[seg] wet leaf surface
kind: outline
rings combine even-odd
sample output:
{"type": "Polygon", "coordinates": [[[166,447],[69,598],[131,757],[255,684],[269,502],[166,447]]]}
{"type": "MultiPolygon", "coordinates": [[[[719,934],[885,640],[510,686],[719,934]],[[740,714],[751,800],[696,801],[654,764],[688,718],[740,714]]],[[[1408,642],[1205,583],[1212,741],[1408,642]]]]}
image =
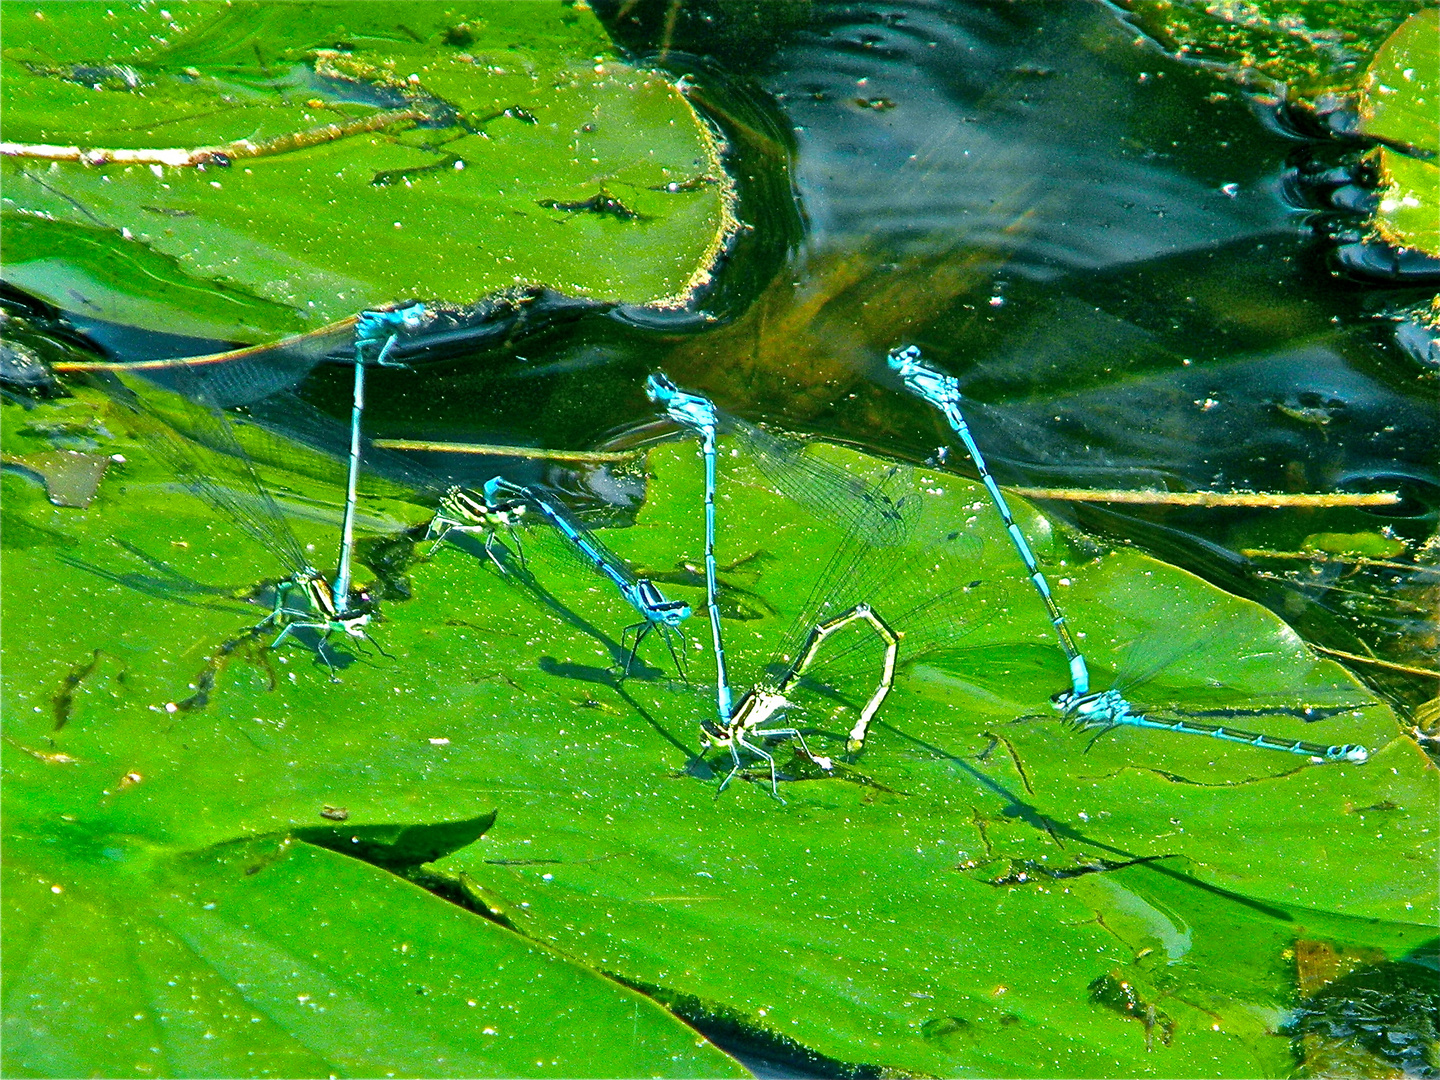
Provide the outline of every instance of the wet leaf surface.
{"type": "MultiPolygon", "coordinates": [[[[697,720],[711,713],[703,627],[692,629],[692,687],[665,673],[656,654],[629,681],[615,680],[625,613],[603,578],[536,555],[532,577],[506,577],[454,544],[406,570],[414,599],[388,605],[372,630],[387,652],[337,661],[337,683],[304,647],[228,655],[204,709],[175,711],[219,647],[261,613],[235,597],[279,567],[171,484],[103,404],[85,395],[64,408],[72,425],[86,409],[128,464],[108,474],[89,510],[55,508],[23,477],[5,476],[4,620],[9,641],[47,641],[45,650],[8,650],[4,706],[7,867],[27,889],[74,888],[79,913],[41,934],[42,907],[6,921],[7,935],[61,954],[26,968],[72,972],[150,939],[147,918],[216,949],[298,933],[313,917],[358,931],[377,1004],[493,966],[437,958],[435,974],[413,975],[391,947],[398,924],[408,940],[547,953],[386,873],[283,835],[357,836],[378,864],[445,854],[496,811],[484,836],[423,868],[425,881],[576,961],[842,1063],[939,1074],[1076,1075],[1281,1075],[1296,1061],[1278,1032],[1296,985],[1284,952],[1312,938],[1399,961],[1434,936],[1435,770],[1382,704],[1263,609],[1129,550],[1083,558],[1028,507],[1020,515],[1093,662],[1097,684],[1149,657],[1176,661],[1135,694],[1142,703],[1241,712],[1279,702],[1315,716],[1242,715],[1222,722],[1311,741],[1367,743],[1375,753],[1368,765],[1311,766],[1302,758],[1156,732],[1117,730],[1095,740],[1063,730],[1048,706],[1064,665],[979,487],[925,470],[908,476],[931,532],[976,536],[984,546],[966,575],[996,589],[980,627],[953,647],[906,665],[862,756],[825,776],[776,743],[784,805],[757,768],[717,794],[729,755],[698,753],[697,720]],[[241,900],[251,930],[194,930],[241,900]],[[140,879],[168,884],[132,912],[125,905],[140,879]],[[236,868],[258,850],[279,860],[254,876],[236,868]],[[56,694],[68,688],[67,723],[56,725],[56,694]]],[[[731,621],[728,643],[738,683],[756,677],[839,537],[767,489],[742,455],[723,459],[721,580],[750,617],[731,621]]],[[[699,611],[701,476],[693,445],[678,442],[651,451],[649,498],[632,528],[606,533],[611,545],[699,611]]],[[[286,1072],[321,1070],[337,1060],[294,995],[281,979],[252,997],[272,1001],[254,1037],[286,1072]]],[[[334,540],[340,489],[304,473],[266,469],[323,564],[334,540]]],[[[641,1005],[645,1072],[720,1071],[723,1061],[641,1005]]],[[[483,1054],[483,1037],[436,1010],[406,1027],[417,1054],[483,1054]]],[[[818,753],[840,755],[854,712],[846,697],[814,695],[799,720],[818,753]]],[[[7,978],[7,1051],[49,1046],[26,985],[7,978]]],[[[589,1015],[550,1029],[558,1048],[575,1032],[629,1028],[625,991],[587,995],[589,1015]]],[[[423,523],[426,508],[393,495],[367,501],[370,528],[423,523]]],[[[106,1006],[129,1009],[152,984],[129,974],[106,1006]]],[[[873,476],[880,463],[851,451],[825,450],[840,465],[873,476]]],[[[155,1028],[187,1048],[201,1037],[178,1019],[155,1028]]],[[[491,1071],[540,1072],[538,1052],[491,1071]]],[[[80,1071],[85,1063],[38,1058],[37,1071],[80,1071]]],[[[7,422],[7,450],[40,449],[7,422]]]]}
{"type": "Polygon", "coordinates": [[[8,20],[5,46],[6,140],[19,144],[153,152],[218,148],[197,164],[173,165],[149,158],[93,165],[25,156],[4,158],[6,280],[88,317],[203,338],[252,342],[315,327],[376,304],[413,299],[467,303],[515,283],[544,285],[597,299],[678,305],[704,284],[734,225],[731,187],[720,165],[717,137],[668,78],[624,63],[589,9],[556,4],[407,4],[403,15],[369,4],[193,4],[167,12],[78,3],[8,20]]]}
{"type": "Polygon", "coordinates": [[[1287,84],[1307,95],[1338,85],[1345,88],[1388,35],[1420,5],[1405,1],[1356,4],[1341,0],[1259,0],[1243,3],[1214,3],[1203,0],[1122,0],[1122,5],[1148,34],[1182,57],[1214,64],[1243,83],[1273,81],[1287,84]]]}
{"type": "Polygon", "coordinates": [[[1440,153],[1440,127],[1435,120],[1437,92],[1440,88],[1440,13],[1433,6],[1415,13],[1390,36],[1372,59],[1362,83],[1360,129],[1363,133],[1401,148],[1432,155],[1440,153]]]}
{"type": "Polygon", "coordinates": [[[1440,150],[1440,125],[1436,121],[1436,106],[1440,93],[1440,11],[1430,8],[1412,15],[1386,42],[1373,59],[1361,86],[1360,131],[1386,144],[1379,152],[1381,183],[1374,224],[1382,240],[1397,247],[1414,249],[1432,256],[1440,255],[1440,166],[1435,159],[1440,150]]]}
{"type": "Polygon", "coordinates": [[[5,867],[5,1054],[7,1075],[106,1075],[130,1068],[142,1074],[198,1076],[379,1074],[392,1071],[428,1076],[739,1075],[735,1065],[650,1001],[372,865],[295,840],[264,836],[181,854],[158,839],[93,833],[81,820],[19,823],[10,817],[5,867]],[[591,1034],[598,1029],[625,1033],[601,1044],[591,1034]]]}

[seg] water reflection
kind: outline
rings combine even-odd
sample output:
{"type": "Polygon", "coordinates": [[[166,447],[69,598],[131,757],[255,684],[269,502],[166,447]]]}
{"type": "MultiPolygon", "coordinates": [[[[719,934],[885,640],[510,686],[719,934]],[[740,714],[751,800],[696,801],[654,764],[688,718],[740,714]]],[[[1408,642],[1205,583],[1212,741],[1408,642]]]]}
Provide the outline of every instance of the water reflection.
{"type": "Polygon", "coordinates": [[[1300,591],[1251,565],[1239,548],[1296,549],[1315,531],[1389,531],[1418,543],[1433,531],[1440,486],[1433,447],[1440,439],[1434,396],[1371,313],[1397,295],[1337,278],[1303,219],[1280,195],[1288,157],[1296,146],[1228,84],[1160,54],[1099,5],[817,5],[811,23],[777,48],[757,78],[775,97],[796,132],[793,173],[809,227],[792,265],[736,323],[679,343],[665,365],[734,408],[923,456],[940,441],[931,418],[891,393],[882,362],[886,348],[912,340],[962,380],[974,425],[1004,480],[1061,486],[1284,491],[1400,491],[1404,500],[1395,510],[1205,512],[1082,507],[1077,520],[1114,538],[1133,539],[1281,611],[1311,636],[1358,652],[1374,644],[1421,664],[1434,631],[1424,598],[1433,580],[1407,573],[1368,583],[1392,609],[1381,625],[1332,591],[1300,591]]]}

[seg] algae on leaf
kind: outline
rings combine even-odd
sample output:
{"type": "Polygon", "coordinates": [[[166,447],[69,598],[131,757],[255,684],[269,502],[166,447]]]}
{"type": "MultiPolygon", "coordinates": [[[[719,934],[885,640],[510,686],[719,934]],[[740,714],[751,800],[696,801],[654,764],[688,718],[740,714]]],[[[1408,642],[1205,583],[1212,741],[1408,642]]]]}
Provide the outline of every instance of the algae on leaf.
{"type": "Polygon", "coordinates": [[[58,306],[110,321],[240,342],[258,342],[332,321],[362,308],[409,298],[467,303],[516,283],[545,286],[604,301],[684,305],[702,288],[735,227],[734,189],[723,168],[718,134],[665,75],[624,62],[589,9],[552,0],[520,4],[472,2],[465,4],[188,4],[166,11],[80,2],[6,14],[3,79],[6,109],[4,236],[6,279],[58,306]]]}
{"type": "Polygon", "coordinates": [[[1347,89],[1373,51],[1420,5],[1419,0],[1386,0],[1357,3],[1345,0],[1119,0],[1122,7],[1130,12],[1136,24],[1165,48],[1183,58],[1207,63],[1246,83],[1283,83],[1307,97],[1326,89],[1347,89]]]}

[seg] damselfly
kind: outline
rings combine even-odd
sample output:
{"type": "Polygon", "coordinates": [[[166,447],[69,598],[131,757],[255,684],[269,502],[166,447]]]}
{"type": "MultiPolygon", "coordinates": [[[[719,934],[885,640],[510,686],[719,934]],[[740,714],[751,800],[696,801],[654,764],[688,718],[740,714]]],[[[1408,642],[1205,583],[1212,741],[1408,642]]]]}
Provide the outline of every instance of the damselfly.
{"type": "Polygon", "coordinates": [[[378,366],[393,366],[389,358],[401,335],[418,329],[423,323],[425,312],[424,304],[416,303],[391,310],[365,310],[358,315],[355,328],[353,397],[346,499],[342,520],[341,541],[336,583],[337,603],[342,614],[347,610],[354,543],[354,522],[357,502],[358,480],[362,462],[362,427],[366,365],[372,363],[378,366]]]}
{"type": "Polygon", "coordinates": [[[253,635],[277,628],[279,633],[268,647],[275,648],[302,629],[319,633],[317,653],[334,675],[334,668],[324,648],[332,634],[340,633],[354,639],[371,639],[366,630],[373,608],[365,594],[340,601],[328,578],[313,566],[222,410],[207,406],[203,394],[197,392],[194,401],[181,393],[166,401],[167,412],[173,411],[173,421],[114,374],[96,376],[96,381],[117,404],[128,412],[142,440],[191,492],[214,508],[264,547],[288,569],[289,576],[275,585],[271,613],[245,633],[253,635]],[[236,490],[221,479],[212,465],[223,458],[232,462],[244,493],[236,490]],[[207,464],[201,446],[219,456],[207,464]]]}
{"type": "Polygon", "coordinates": [[[1327,746],[1302,740],[1287,740],[1177,716],[1171,719],[1138,710],[1126,699],[1127,689],[1146,681],[1174,659],[1152,666],[1147,674],[1126,677],[1110,690],[1090,692],[1088,669],[1038,564],[989,470],[960,409],[961,396],[958,381],[923,362],[919,348],[912,345],[890,351],[888,366],[901,377],[907,389],[940,410],[967,450],[1045,607],[1070,667],[1072,686],[1052,697],[1053,705],[1077,728],[1105,730],[1121,725],[1186,734],[1199,734],[1226,741],[1297,754],[1318,760],[1361,762],[1369,757],[1365,748],[1348,744],[1327,746]]]}
{"type": "Polygon", "coordinates": [[[988,468],[981,452],[960,410],[961,395],[958,380],[940,372],[922,361],[920,349],[912,345],[890,351],[888,361],[891,370],[900,376],[907,390],[941,411],[968,453],[999,514],[1034,587],[1041,598],[1069,665],[1071,681],[1070,693],[1078,699],[1089,691],[1089,677],[1085,659],[1079,650],[1035,557],[988,468]]]}
{"type": "Polygon", "coordinates": [[[888,497],[809,452],[801,440],[778,437],[718,410],[707,397],[677,388],[663,373],[655,372],[646,380],[647,397],[663,406],[670,419],[699,436],[705,471],[705,561],[707,604],[712,633],[712,646],[717,668],[717,712],[721,727],[729,725],[735,708],[727,674],[717,590],[715,502],[717,482],[718,435],[722,431],[734,437],[766,480],[818,518],[837,523],[867,545],[881,547],[897,544],[904,537],[904,526],[888,497]]]}
{"type": "Polygon", "coordinates": [[[623,629],[621,639],[622,647],[627,636],[633,632],[635,636],[623,670],[628,675],[642,641],[654,629],[660,633],[682,677],[686,676],[684,657],[685,640],[681,625],[691,614],[691,607],[682,601],[668,600],[651,580],[638,577],[626,561],[612,551],[551,493],[535,485],[520,487],[497,477],[484,484],[483,493],[487,505],[508,504],[531,507],[558,531],[586,563],[614,584],[622,596],[642,616],[642,621],[623,629]],[[681,647],[677,652],[674,639],[678,639],[681,647]]]}
{"type": "MultiPolygon", "coordinates": [[[[522,542],[522,526],[537,517],[559,536],[565,556],[601,573],[617,587],[623,597],[641,616],[643,621],[622,631],[622,647],[632,631],[636,637],[627,650],[623,668],[628,676],[642,641],[652,629],[659,629],[683,678],[685,674],[684,653],[675,649],[675,642],[685,643],[678,629],[692,611],[686,602],[668,600],[653,582],[636,574],[627,561],[607,547],[564,503],[558,493],[537,485],[519,486],[497,476],[480,485],[452,483],[409,457],[381,449],[360,438],[359,451],[372,475],[438,501],[438,508],[426,528],[424,540],[430,543],[429,556],[454,534],[483,537],[485,555],[502,574],[510,575],[515,567],[501,556],[509,550],[497,542],[503,530],[520,570],[533,585],[525,555],[526,547],[546,549],[531,531],[522,542]]],[[[252,414],[325,454],[337,454],[341,433],[338,423],[292,396],[281,395],[251,407],[252,414]]]]}
{"type": "MultiPolygon", "coordinates": [[[[1333,691],[1291,692],[1280,695],[1289,700],[1305,699],[1305,704],[1281,706],[1267,703],[1272,694],[1247,694],[1245,706],[1221,706],[1202,710],[1193,699],[1227,693],[1215,680],[1204,679],[1185,696],[1193,700],[1183,703],[1152,701],[1151,707],[1139,707],[1130,700],[1142,688],[1157,682],[1164,672],[1176,672],[1186,657],[1213,652],[1231,661],[1245,647],[1203,615],[1198,620],[1206,629],[1180,645],[1170,644],[1159,635],[1130,648],[1111,689],[1078,695],[1065,690],[1052,697],[1053,706],[1075,729],[1095,731],[1098,736],[1119,726],[1205,736],[1223,741],[1303,756],[1316,763],[1362,763],[1369,759],[1368,748],[1355,744],[1327,744],[1255,733],[1201,719],[1287,715],[1313,722],[1365,706],[1353,704],[1320,705],[1318,698],[1335,696],[1333,691]]],[[[1268,662],[1269,657],[1256,657],[1259,662],[1268,662]]]]}
{"type": "Polygon", "coordinates": [[[895,500],[888,497],[912,471],[893,468],[875,492],[890,504],[900,534],[911,540],[877,549],[868,538],[863,522],[853,525],[832,554],[761,678],[740,698],[727,722],[702,721],[702,738],[707,746],[728,748],[733,766],[720,787],[721,791],[743,766],[742,750],[764,761],[769,767],[772,792],[778,799],[776,763],[759,740],[782,737],[796,738],[804,755],[827,772],[835,766],[831,759],[813,753],[799,728],[769,726],[785,712],[815,706],[815,699],[828,700],[855,715],[846,739],[846,752],[854,756],[863,749],[869,727],[892,690],[899,662],[917,660],[938,648],[959,641],[983,622],[983,610],[990,605],[1003,606],[1004,594],[967,578],[983,548],[978,537],[956,530],[925,538],[922,493],[895,500]]]}

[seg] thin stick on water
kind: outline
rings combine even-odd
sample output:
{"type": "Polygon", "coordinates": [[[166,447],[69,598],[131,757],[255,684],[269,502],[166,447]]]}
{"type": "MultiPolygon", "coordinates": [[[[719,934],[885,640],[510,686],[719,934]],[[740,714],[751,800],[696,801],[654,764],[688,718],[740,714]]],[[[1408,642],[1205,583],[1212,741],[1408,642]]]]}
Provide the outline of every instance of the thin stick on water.
{"type": "Polygon", "coordinates": [[[303,149],[355,135],[379,130],[401,121],[425,119],[426,113],[422,109],[408,107],[384,111],[342,123],[330,123],[256,142],[244,139],[225,144],[192,148],[83,148],[78,146],[0,142],[0,156],[42,161],[71,162],[92,166],[115,164],[138,164],[177,167],[192,167],[211,164],[228,164],[231,160],[269,156],[303,149]]]}
{"type": "Polygon", "coordinates": [[[623,462],[637,460],[646,452],[640,448],[623,451],[591,451],[565,450],[498,444],[455,443],[436,441],[397,439],[374,439],[371,445],[390,450],[520,458],[530,460],[546,460],[591,463],[623,462]]]}
{"type": "Polygon", "coordinates": [[[1174,492],[1155,490],[1110,490],[1016,487],[1006,487],[1011,493],[1031,499],[1079,502],[1096,502],[1120,504],[1268,508],[1298,507],[1317,508],[1388,506],[1400,504],[1399,492],[1309,494],[1305,493],[1242,492],[1174,492]]]}
{"type": "Polygon", "coordinates": [[[1357,654],[1313,644],[1311,648],[1320,653],[1353,662],[1367,664],[1418,676],[1434,678],[1440,678],[1440,671],[1407,665],[1374,657],[1357,654]]]}
{"type": "Polygon", "coordinates": [[[1440,567],[1435,567],[1377,559],[1356,555],[1337,555],[1321,551],[1299,551],[1287,552],[1264,549],[1242,548],[1239,553],[1250,559],[1300,560],[1317,563],[1331,563],[1359,568],[1371,567],[1405,571],[1422,574],[1440,574],[1440,567]]]}

